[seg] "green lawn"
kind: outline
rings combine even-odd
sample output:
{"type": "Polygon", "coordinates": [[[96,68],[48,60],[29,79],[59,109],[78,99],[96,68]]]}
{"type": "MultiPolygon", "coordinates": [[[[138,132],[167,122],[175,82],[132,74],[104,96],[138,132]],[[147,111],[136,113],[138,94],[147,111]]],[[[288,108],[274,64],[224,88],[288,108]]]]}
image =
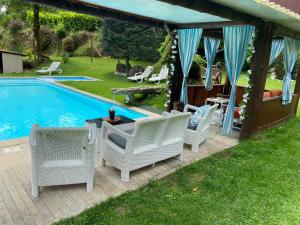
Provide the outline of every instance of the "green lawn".
{"type": "MultiPolygon", "coordinates": [[[[88,82],[61,82],[64,84],[92,93],[111,99],[113,98],[111,92],[111,88],[117,88],[139,86],[141,85],[134,82],[129,82],[126,77],[119,77],[114,74],[115,68],[117,61],[116,59],[108,58],[94,58],[92,64],[89,57],[72,57],[66,65],[62,63],[63,75],[67,75],[88,76],[99,79],[98,81],[88,82]]],[[[131,64],[132,66],[137,65],[141,65],[145,67],[149,64],[142,62],[138,62],[132,61],[131,64]]],[[[22,76],[37,76],[34,71],[30,72],[22,73],[22,76]]],[[[122,102],[124,102],[124,97],[117,96],[115,100],[122,102]]],[[[15,76],[19,74],[4,74],[7,76],[15,76]]],[[[49,66],[51,63],[46,63],[42,66],[49,66]]],[[[149,83],[141,84],[142,85],[154,85],[149,83]]],[[[59,61],[62,59],[55,59],[59,61]]]]}
{"type": "Polygon", "coordinates": [[[180,169],[175,173],[161,180],[151,182],[147,185],[135,191],[124,194],[117,198],[113,198],[86,211],[75,217],[59,221],[58,225],[76,224],[80,225],[103,224],[123,225],[162,224],[178,225],[187,224],[268,224],[272,225],[295,224],[300,224],[300,118],[290,120],[284,125],[270,130],[223,152],[180,169]]]}

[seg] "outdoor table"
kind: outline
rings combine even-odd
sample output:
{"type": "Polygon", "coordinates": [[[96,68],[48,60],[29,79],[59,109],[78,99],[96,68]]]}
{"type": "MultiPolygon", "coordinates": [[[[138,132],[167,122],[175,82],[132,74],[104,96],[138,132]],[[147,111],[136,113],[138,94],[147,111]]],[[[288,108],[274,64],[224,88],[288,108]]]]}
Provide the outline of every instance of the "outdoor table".
{"type": "MultiPolygon", "coordinates": [[[[87,126],[89,127],[93,124],[96,124],[97,130],[97,137],[96,144],[97,158],[100,158],[101,151],[102,135],[103,130],[102,128],[102,124],[104,120],[104,118],[96,118],[94,119],[89,119],[85,121],[87,126]]],[[[119,123],[117,124],[111,124],[123,130],[128,130],[133,128],[134,126],[135,120],[129,118],[125,116],[119,115],[115,117],[120,117],[121,119],[119,123]]]]}
{"type": "Polygon", "coordinates": [[[216,111],[216,114],[213,120],[214,122],[214,124],[218,124],[222,125],[222,123],[224,115],[223,111],[224,105],[228,105],[229,103],[229,99],[224,98],[220,97],[211,97],[206,99],[206,105],[211,104],[218,104],[219,106],[219,110],[216,111]]]}

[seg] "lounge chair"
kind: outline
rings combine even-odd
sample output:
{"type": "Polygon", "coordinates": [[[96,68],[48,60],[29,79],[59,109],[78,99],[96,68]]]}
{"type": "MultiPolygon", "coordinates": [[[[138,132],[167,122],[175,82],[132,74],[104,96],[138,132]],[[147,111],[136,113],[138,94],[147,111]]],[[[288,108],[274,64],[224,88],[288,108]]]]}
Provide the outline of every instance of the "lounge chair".
{"type": "MultiPolygon", "coordinates": [[[[194,126],[191,126],[191,124],[188,125],[186,130],[184,139],[184,143],[192,145],[192,152],[198,153],[199,145],[203,143],[207,139],[209,132],[209,128],[215,113],[218,107],[218,103],[214,105],[209,107],[204,114],[203,117],[198,118],[198,125],[194,126]]],[[[189,105],[187,104],[184,109],[184,113],[185,113],[191,110],[195,111],[199,109],[200,108],[195,106],[189,105]]],[[[183,114],[179,112],[174,110],[170,113],[173,114],[183,114]]]]}
{"type": "Polygon", "coordinates": [[[44,67],[40,70],[36,70],[36,73],[39,74],[45,74],[52,75],[54,73],[62,73],[62,68],[61,70],[60,65],[61,63],[59,62],[52,62],[50,66],[48,67],[44,67]]]}
{"type": "Polygon", "coordinates": [[[158,84],[161,82],[159,81],[166,80],[168,76],[169,70],[167,66],[163,66],[161,69],[159,74],[153,74],[149,79],[148,81],[156,83],[154,84],[158,84]]]}
{"type": "Polygon", "coordinates": [[[188,126],[187,125],[188,120],[191,115],[190,113],[185,113],[178,115],[173,115],[166,117],[144,119],[136,122],[132,130],[127,130],[125,131],[113,126],[106,122],[103,123],[102,149],[102,164],[104,167],[107,162],[121,171],[121,181],[129,181],[129,172],[149,165],[153,165],[157,162],[173,157],[179,156],[180,160],[183,149],[183,143],[185,130],[181,128],[188,126]]]}
{"type": "Polygon", "coordinates": [[[37,125],[33,125],[30,136],[31,157],[32,167],[32,197],[38,197],[39,189],[40,186],[62,185],[80,183],[87,183],[87,191],[89,192],[93,190],[93,186],[95,155],[96,129],[95,125],[91,129],[91,133],[88,128],[41,128],[37,125]]]}
{"type": "Polygon", "coordinates": [[[141,83],[145,80],[147,80],[152,73],[153,71],[153,66],[149,66],[143,71],[145,72],[139,72],[134,75],[135,76],[128,77],[128,79],[132,81],[136,81],[137,83],[141,83]]]}

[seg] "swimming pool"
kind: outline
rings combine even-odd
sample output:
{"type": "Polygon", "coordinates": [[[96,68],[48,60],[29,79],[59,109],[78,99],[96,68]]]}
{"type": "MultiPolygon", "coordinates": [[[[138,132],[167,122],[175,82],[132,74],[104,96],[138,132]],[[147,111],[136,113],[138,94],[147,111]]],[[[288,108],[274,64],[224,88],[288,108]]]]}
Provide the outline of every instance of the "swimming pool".
{"type": "Polygon", "coordinates": [[[5,140],[28,136],[31,128],[33,124],[38,124],[43,127],[79,127],[84,126],[84,120],[89,119],[107,116],[109,108],[114,107],[117,115],[123,115],[133,119],[141,118],[147,116],[138,112],[101,100],[61,87],[57,85],[33,78],[2,78],[0,81],[0,140],[5,140]]]}
{"type": "Polygon", "coordinates": [[[95,81],[96,79],[90,77],[84,76],[41,76],[42,80],[44,78],[49,79],[55,81],[95,81]]]}

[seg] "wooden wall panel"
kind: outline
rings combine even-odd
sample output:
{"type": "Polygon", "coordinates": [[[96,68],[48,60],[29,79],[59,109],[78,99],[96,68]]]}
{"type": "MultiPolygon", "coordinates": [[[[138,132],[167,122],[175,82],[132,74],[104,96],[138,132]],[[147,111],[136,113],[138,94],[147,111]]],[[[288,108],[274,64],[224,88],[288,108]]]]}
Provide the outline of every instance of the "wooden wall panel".
{"type": "Polygon", "coordinates": [[[295,94],[294,93],[292,103],[287,105],[282,105],[282,98],[281,96],[277,97],[273,97],[269,99],[265,100],[262,101],[261,109],[258,113],[257,124],[256,122],[257,131],[260,131],[270,127],[277,124],[285,121],[291,117],[295,116],[296,115],[299,98],[299,95],[295,94]]]}

